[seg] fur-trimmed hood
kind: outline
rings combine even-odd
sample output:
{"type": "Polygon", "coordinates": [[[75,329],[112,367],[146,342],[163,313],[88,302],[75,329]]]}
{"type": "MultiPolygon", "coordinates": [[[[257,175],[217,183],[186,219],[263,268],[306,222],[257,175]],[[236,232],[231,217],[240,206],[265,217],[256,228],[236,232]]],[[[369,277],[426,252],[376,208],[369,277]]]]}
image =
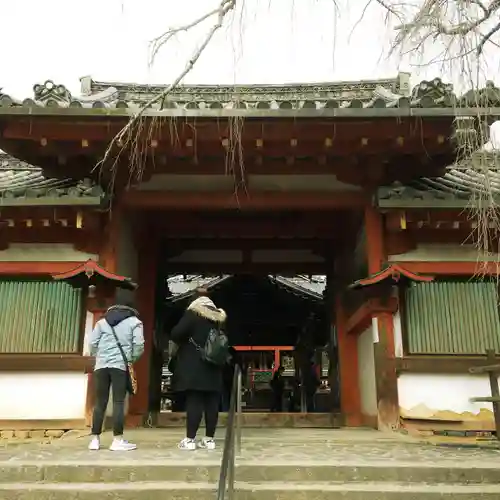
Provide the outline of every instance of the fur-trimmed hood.
{"type": "Polygon", "coordinates": [[[198,315],[211,321],[218,323],[224,323],[227,317],[226,313],[223,309],[217,308],[213,302],[207,297],[200,297],[196,299],[189,305],[188,310],[193,312],[198,315]]]}

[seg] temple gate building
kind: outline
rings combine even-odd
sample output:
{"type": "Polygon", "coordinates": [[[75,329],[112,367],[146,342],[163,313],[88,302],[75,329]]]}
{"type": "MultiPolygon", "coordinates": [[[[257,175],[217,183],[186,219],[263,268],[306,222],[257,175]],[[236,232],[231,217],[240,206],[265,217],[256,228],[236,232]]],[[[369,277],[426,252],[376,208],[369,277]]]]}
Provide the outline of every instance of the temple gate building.
{"type": "MultiPolygon", "coordinates": [[[[478,116],[500,116],[500,91],[493,86],[458,98],[439,78],[410,88],[409,75],[403,72],[393,79],[340,83],[266,86],[181,86],[148,107],[133,129],[135,140],[117,142],[103,165],[99,164],[113,138],[144,103],[159,95],[166,87],[99,82],[83,77],[81,96],[72,96],[66,88],[50,81],[34,86],[34,96],[21,101],[0,93],[0,211],[0,429],[71,429],[87,425],[92,411],[92,360],[85,351],[86,339],[95,321],[114,300],[134,300],[145,324],[146,352],[137,365],[139,392],[129,401],[127,424],[136,427],[161,411],[161,345],[189,294],[173,294],[168,280],[177,275],[204,275],[230,317],[240,318],[231,341],[247,355],[257,350],[264,364],[257,370],[272,372],[297,346],[304,331],[310,328],[309,341],[326,362],[318,361],[328,392],[318,410],[317,425],[370,426],[383,429],[407,427],[487,430],[495,427],[490,403],[472,403],[469,398],[489,394],[488,376],[470,376],[469,367],[482,363],[486,349],[500,350],[497,274],[498,255],[481,256],[469,237],[477,224],[466,209],[484,194],[485,178],[475,169],[456,166],[457,132],[473,133],[480,125],[478,116]],[[321,291],[295,282],[291,277],[325,276],[321,291]]],[[[261,417],[270,425],[294,425],[287,416],[261,417]]],[[[471,161],[485,161],[495,153],[476,152],[471,161]]],[[[164,426],[176,421],[172,414],[162,417],[164,426]]],[[[315,425],[313,417],[299,425],[315,425]]]]}

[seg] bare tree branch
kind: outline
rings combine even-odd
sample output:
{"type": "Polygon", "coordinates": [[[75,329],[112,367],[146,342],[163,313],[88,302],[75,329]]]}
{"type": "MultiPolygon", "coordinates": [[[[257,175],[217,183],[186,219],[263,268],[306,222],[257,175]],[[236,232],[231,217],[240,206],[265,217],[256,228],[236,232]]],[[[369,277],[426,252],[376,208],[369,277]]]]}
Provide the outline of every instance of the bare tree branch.
{"type": "MultiPolygon", "coordinates": [[[[414,15],[406,22],[395,27],[398,32],[395,45],[400,46],[408,43],[415,44],[421,44],[429,39],[435,41],[440,38],[453,40],[469,50],[471,45],[478,55],[482,54],[484,47],[500,29],[500,0],[493,0],[488,4],[481,0],[425,0],[414,15]],[[480,28],[494,21],[494,26],[487,29],[486,35],[481,35],[480,28]],[[474,38],[470,40],[465,40],[470,36],[474,38]]],[[[456,54],[457,57],[464,54],[456,54]]]]}
{"type": "Polygon", "coordinates": [[[500,29],[500,20],[496,25],[491,28],[485,35],[482,35],[481,39],[477,47],[477,52],[478,56],[481,55],[487,42],[491,40],[492,36],[496,34],[500,29]]]}
{"type": "Polygon", "coordinates": [[[125,149],[129,145],[131,141],[137,141],[137,137],[133,138],[132,133],[135,126],[139,124],[141,118],[149,107],[159,102],[163,102],[167,95],[172,92],[184,78],[192,69],[211,41],[218,30],[222,27],[224,20],[228,13],[235,8],[237,0],[221,0],[218,7],[188,25],[170,29],[154,40],[155,54],[176,34],[183,31],[187,31],[207,20],[212,17],[216,17],[214,23],[206,34],[202,42],[193,53],[183,70],[171,84],[166,87],[164,91],[153,97],[141,107],[139,111],[131,117],[129,121],[111,141],[107,148],[103,157],[93,170],[103,165],[110,157],[115,146],[120,146],[121,150],[125,149]]]}

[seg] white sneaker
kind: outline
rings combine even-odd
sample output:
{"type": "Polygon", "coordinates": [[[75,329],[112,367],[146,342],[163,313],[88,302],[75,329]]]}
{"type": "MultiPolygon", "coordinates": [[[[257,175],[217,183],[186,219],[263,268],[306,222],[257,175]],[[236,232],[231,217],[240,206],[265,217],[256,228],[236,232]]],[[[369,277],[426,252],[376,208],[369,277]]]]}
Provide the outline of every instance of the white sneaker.
{"type": "Polygon", "coordinates": [[[191,451],[196,450],[196,444],[195,440],[187,438],[185,438],[178,444],[178,448],[181,450],[191,451]]]}
{"type": "Polygon", "coordinates": [[[90,443],[89,444],[88,449],[91,451],[98,451],[100,448],[100,438],[97,436],[93,436],[90,443]]]}
{"type": "Polygon", "coordinates": [[[137,445],[130,443],[122,438],[115,438],[112,443],[109,449],[112,451],[131,451],[137,449],[137,445]]]}
{"type": "Polygon", "coordinates": [[[213,438],[210,438],[206,437],[202,439],[201,439],[198,444],[199,448],[210,450],[214,450],[215,448],[215,442],[213,438]]]}

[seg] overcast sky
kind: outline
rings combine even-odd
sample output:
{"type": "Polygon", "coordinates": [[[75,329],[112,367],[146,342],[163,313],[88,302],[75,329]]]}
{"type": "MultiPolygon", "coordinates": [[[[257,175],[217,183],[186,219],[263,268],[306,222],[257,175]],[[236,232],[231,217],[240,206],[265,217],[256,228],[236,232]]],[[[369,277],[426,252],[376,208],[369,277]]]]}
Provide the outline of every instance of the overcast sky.
{"type": "MultiPolygon", "coordinates": [[[[181,37],[158,57],[153,67],[148,68],[148,42],[168,27],[192,20],[219,0],[88,0],[81,2],[54,0],[39,2],[31,0],[2,1],[0,38],[2,54],[0,70],[0,85],[4,92],[19,98],[31,96],[33,85],[51,79],[68,87],[75,96],[79,94],[79,77],[90,74],[96,80],[154,83],[168,83],[178,74],[208,25],[188,36],[181,37]]],[[[353,31],[365,5],[365,0],[339,0],[341,15],[335,16],[334,0],[247,0],[245,11],[221,30],[185,82],[190,83],[259,83],[318,82],[396,76],[398,68],[412,72],[413,85],[423,78],[442,76],[442,69],[437,66],[420,68],[411,65],[411,57],[401,61],[400,57],[386,58],[391,31],[384,24],[384,13],[375,2],[365,13],[364,18],[353,31]]],[[[488,77],[500,84],[497,66],[488,71],[488,77]]],[[[457,83],[460,76],[456,73],[450,77],[457,83]]]]}

